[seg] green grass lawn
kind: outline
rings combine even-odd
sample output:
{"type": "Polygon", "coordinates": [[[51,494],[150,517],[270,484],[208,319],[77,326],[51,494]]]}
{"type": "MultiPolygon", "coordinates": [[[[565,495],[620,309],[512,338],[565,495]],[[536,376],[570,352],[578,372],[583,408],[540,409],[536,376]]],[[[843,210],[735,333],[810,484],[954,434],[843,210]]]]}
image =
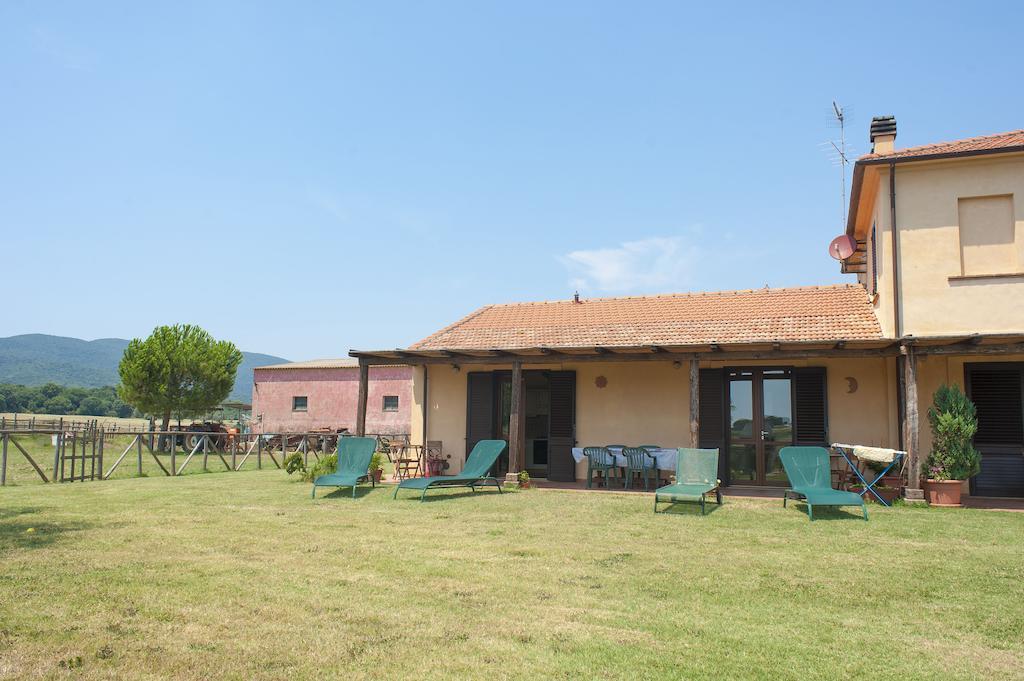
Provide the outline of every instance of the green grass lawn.
{"type": "Polygon", "coordinates": [[[650,495],[538,490],[511,493],[439,491],[422,504],[412,495],[392,502],[390,486],[353,499],[337,492],[311,502],[308,487],[275,470],[0,489],[0,678],[155,678],[603,678],[1024,678],[1024,514],[988,511],[873,507],[869,524],[841,511],[810,524],[801,505],[784,510],[781,501],[733,498],[704,518],[692,511],[653,515],[650,495]]]}

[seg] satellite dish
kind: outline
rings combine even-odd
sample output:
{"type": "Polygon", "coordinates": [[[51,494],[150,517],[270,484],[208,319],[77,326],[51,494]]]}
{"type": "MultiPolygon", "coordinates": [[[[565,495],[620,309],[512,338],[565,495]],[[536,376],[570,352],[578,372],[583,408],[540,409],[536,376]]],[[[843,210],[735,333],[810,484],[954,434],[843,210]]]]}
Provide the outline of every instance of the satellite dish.
{"type": "Polygon", "coordinates": [[[829,253],[835,260],[845,260],[854,254],[857,249],[857,244],[855,239],[851,236],[844,234],[833,239],[829,246],[829,253]]]}

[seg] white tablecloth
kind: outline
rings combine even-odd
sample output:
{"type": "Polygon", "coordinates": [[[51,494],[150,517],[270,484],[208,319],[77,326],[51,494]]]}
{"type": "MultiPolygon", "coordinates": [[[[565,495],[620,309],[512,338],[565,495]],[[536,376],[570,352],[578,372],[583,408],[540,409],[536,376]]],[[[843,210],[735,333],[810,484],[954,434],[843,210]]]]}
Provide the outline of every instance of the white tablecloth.
{"type": "MultiPolygon", "coordinates": [[[[661,449],[649,450],[655,458],[657,469],[675,472],[676,468],[678,454],[678,450],[674,448],[659,448],[661,449]]],[[[610,448],[610,452],[615,456],[615,461],[618,466],[625,467],[626,463],[626,459],[621,453],[621,449],[614,449],[610,448]]],[[[585,460],[582,447],[572,448],[572,455],[576,462],[580,462],[585,460]]]]}

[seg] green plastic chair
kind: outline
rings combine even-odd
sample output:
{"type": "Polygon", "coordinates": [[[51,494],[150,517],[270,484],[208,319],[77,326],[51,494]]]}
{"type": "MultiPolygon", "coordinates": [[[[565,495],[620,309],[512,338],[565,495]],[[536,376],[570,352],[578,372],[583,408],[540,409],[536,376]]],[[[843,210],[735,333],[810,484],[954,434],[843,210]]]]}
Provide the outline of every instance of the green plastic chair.
{"type": "Polygon", "coordinates": [[[606,483],[606,488],[610,488],[611,473],[617,470],[614,456],[607,447],[585,447],[583,452],[588,461],[587,480],[587,488],[592,488],[593,477],[594,473],[603,472],[606,483]]]}
{"type": "Polygon", "coordinates": [[[832,473],[829,452],[824,447],[802,446],[789,446],[781,449],[780,458],[791,486],[784,491],[784,508],[789,498],[802,498],[806,501],[808,516],[813,521],[813,506],[861,506],[865,522],[869,519],[864,499],[856,493],[837,490],[831,487],[832,473]]]}
{"type": "Polygon", "coordinates": [[[337,446],[337,465],[335,473],[317,477],[314,481],[311,495],[314,499],[317,486],[352,487],[352,495],[355,499],[357,483],[369,480],[374,488],[375,482],[369,468],[372,457],[376,449],[376,438],[368,437],[340,437],[337,446]]]}
{"type": "Polygon", "coordinates": [[[640,474],[643,479],[645,491],[649,490],[649,482],[650,474],[655,468],[655,460],[649,451],[642,447],[627,447],[622,450],[623,455],[626,459],[624,489],[631,487],[634,472],[640,474]]]}
{"type": "Polygon", "coordinates": [[[717,477],[719,453],[719,449],[705,449],[679,448],[677,453],[676,480],[674,484],[662,487],[655,491],[654,512],[657,513],[659,500],[671,503],[678,501],[699,501],[702,515],[706,513],[705,496],[713,491],[718,505],[723,504],[720,486],[720,482],[717,477]]]}
{"type": "Polygon", "coordinates": [[[460,473],[452,476],[441,476],[414,478],[407,478],[401,481],[395,491],[393,498],[397,498],[398,490],[403,489],[420,489],[422,502],[428,489],[443,487],[469,487],[474,493],[478,484],[493,484],[502,494],[501,483],[489,474],[498,458],[507,446],[507,442],[503,440],[480,440],[474,447],[460,473]]]}

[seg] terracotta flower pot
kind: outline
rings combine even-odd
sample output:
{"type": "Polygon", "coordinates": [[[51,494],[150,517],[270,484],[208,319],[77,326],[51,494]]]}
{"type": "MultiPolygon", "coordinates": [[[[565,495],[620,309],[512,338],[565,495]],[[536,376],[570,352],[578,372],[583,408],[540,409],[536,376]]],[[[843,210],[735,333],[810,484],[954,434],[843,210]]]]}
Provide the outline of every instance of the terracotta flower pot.
{"type": "Polygon", "coordinates": [[[378,468],[372,471],[375,484],[376,483],[380,483],[382,478],[383,470],[378,468]]]}
{"type": "Polygon", "coordinates": [[[961,506],[961,491],[962,481],[956,480],[938,480],[928,479],[924,484],[924,488],[929,505],[947,507],[957,507],[961,506]]]}
{"type": "Polygon", "coordinates": [[[901,490],[904,485],[902,476],[898,475],[886,475],[881,479],[880,484],[885,487],[901,490]]]}

